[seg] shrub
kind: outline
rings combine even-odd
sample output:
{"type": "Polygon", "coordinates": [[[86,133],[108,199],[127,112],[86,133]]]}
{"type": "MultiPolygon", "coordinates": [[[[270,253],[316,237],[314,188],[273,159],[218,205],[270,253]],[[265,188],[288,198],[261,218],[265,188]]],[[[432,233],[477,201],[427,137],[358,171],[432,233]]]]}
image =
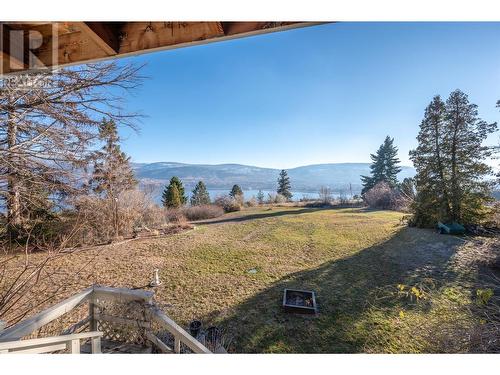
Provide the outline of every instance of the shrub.
{"type": "Polygon", "coordinates": [[[287,198],[284,196],[278,193],[268,193],[268,196],[267,203],[274,204],[278,204],[287,202],[287,198]]]}
{"type": "Polygon", "coordinates": [[[231,212],[240,211],[241,209],[241,200],[233,198],[233,197],[226,195],[222,195],[224,196],[219,196],[215,198],[214,202],[216,206],[222,207],[225,212],[231,212]]]}
{"type": "Polygon", "coordinates": [[[183,223],[187,221],[182,209],[176,208],[168,208],[170,209],[166,209],[165,217],[167,222],[170,223],[183,223]]]}
{"type": "Polygon", "coordinates": [[[118,198],[118,207],[121,224],[125,232],[130,232],[131,229],[138,227],[157,227],[165,224],[165,219],[164,210],[155,204],[148,195],[137,189],[122,192],[118,198]]]}
{"type": "Polygon", "coordinates": [[[399,192],[384,181],[378,183],[364,194],[364,200],[367,205],[372,208],[381,209],[385,209],[400,210],[402,207],[402,201],[399,192]]]}
{"type": "Polygon", "coordinates": [[[132,234],[137,227],[153,227],[161,225],[165,223],[166,219],[163,209],[154,204],[148,196],[139,190],[130,190],[122,192],[116,199],[107,199],[96,196],[80,196],[73,199],[72,203],[75,208],[74,212],[67,212],[65,215],[67,219],[74,222],[79,234],[81,244],[92,244],[105,242],[117,237],[128,236],[132,234]]]}
{"type": "Polygon", "coordinates": [[[254,207],[258,205],[259,204],[257,199],[254,197],[253,197],[250,199],[245,203],[247,207],[254,207]]]}
{"type": "Polygon", "coordinates": [[[188,220],[192,221],[209,219],[218,217],[224,214],[224,209],[216,205],[201,205],[197,206],[185,207],[182,211],[184,215],[188,220]]]}

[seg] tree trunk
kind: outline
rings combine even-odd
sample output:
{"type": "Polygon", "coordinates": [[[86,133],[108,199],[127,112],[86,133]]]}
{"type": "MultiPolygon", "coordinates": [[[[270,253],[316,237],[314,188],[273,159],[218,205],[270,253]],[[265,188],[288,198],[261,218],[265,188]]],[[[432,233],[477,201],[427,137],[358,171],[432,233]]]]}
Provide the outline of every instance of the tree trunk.
{"type": "Polygon", "coordinates": [[[435,135],[434,133],[436,157],[439,173],[440,183],[440,187],[445,203],[446,218],[450,218],[452,216],[451,211],[450,204],[450,200],[448,192],[444,175],[444,171],[441,156],[441,151],[440,147],[439,140],[440,133],[438,129],[439,126],[437,122],[434,127],[435,135]]]}
{"type": "Polygon", "coordinates": [[[9,110],[7,118],[7,138],[8,160],[9,165],[7,167],[7,213],[8,225],[11,229],[20,225],[21,221],[20,184],[18,173],[17,173],[15,152],[9,152],[17,143],[17,137],[18,129],[14,114],[9,110]]]}
{"type": "Polygon", "coordinates": [[[452,221],[460,221],[461,212],[460,201],[460,196],[458,180],[457,161],[456,159],[457,155],[457,145],[458,139],[457,139],[459,123],[460,119],[458,114],[459,108],[456,108],[457,113],[455,116],[453,134],[451,148],[451,186],[452,208],[452,221]]]}

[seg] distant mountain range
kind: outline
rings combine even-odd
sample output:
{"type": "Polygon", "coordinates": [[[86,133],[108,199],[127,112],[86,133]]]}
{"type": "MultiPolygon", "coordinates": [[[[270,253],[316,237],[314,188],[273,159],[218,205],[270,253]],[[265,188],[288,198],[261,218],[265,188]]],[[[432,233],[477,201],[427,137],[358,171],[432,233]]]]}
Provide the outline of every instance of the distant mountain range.
{"type": "MultiPolygon", "coordinates": [[[[132,166],[142,185],[149,184],[155,185],[164,184],[173,176],[178,176],[183,182],[187,189],[192,189],[199,180],[203,180],[209,189],[215,190],[230,189],[234,184],[238,184],[245,190],[275,190],[279,169],[265,168],[236,164],[222,164],[218,165],[198,164],[187,164],[172,162],[157,162],[155,163],[133,163],[132,166]]],[[[358,195],[361,190],[361,175],[366,175],[370,173],[369,163],[332,163],[303,166],[286,170],[291,180],[292,191],[311,192],[317,192],[321,186],[327,186],[337,193],[349,191],[351,184],[353,193],[358,195]]],[[[405,166],[397,177],[401,180],[406,177],[411,177],[415,175],[414,168],[405,166]]]]}

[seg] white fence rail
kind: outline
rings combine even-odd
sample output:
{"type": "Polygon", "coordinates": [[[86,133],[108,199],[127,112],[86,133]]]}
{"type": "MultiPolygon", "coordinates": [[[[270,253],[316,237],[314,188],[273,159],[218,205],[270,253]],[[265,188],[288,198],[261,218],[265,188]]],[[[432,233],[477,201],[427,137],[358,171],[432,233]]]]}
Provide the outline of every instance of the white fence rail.
{"type": "Polygon", "coordinates": [[[29,354],[48,353],[63,350],[67,350],[72,354],[80,354],[80,341],[84,339],[91,339],[91,350],[92,354],[96,354],[101,353],[101,338],[104,333],[97,331],[89,332],[67,335],[56,336],[44,338],[33,339],[4,342],[0,343],[0,354],[29,354]]]}
{"type": "Polygon", "coordinates": [[[146,338],[161,351],[167,353],[181,353],[181,342],[195,353],[211,353],[211,351],[193,337],[158,308],[153,302],[153,292],[138,290],[93,286],[11,327],[0,331],[0,354],[13,352],[34,353],[44,353],[67,349],[72,353],[80,353],[80,339],[91,339],[92,353],[100,353],[102,332],[97,331],[97,320],[111,321],[123,325],[139,325],[147,328],[153,320],[174,336],[174,349],[168,346],[151,332],[146,330],[146,338]],[[27,336],[70,311],[83,303],[89,303],[89,316],[81,322],[89,323],[91,332],[64,335],[37,339],[21,340],[23,337],[27,336]],[[140,322],[122,317],[113,317],[95,313],[94,308],[95,302],[103,301],[123,302],[125,303],[135,301],[143,304],[147,313],[144,321],[140,322]]]}

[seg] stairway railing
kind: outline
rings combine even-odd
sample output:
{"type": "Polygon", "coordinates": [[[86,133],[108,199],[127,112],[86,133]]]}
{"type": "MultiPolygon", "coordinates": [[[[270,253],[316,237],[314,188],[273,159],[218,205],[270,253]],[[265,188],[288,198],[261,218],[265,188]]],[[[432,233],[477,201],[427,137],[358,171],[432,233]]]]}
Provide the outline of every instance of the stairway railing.
{"type": "Polygon", "coordinates": [[[114,324],[139,326],[144,328],[145,338],[158,348],[162,352],[181,353],[181,342],[195,353],[212,353],[207,348],[176,323],[155,305],[153,301],[154,293],[149,291],[97,286],[93,286],[56,304],[41,312],[11,327],[0,331],[0,354],[17,350],[24,348],[32,353],[38,353],[56,351],[67,349],[71,352],[80,352],[80,339],[91,339],[93,352],[100,352],[100,341],[103,333],[98,331],[98,321],[110,322],[114,324]],[[84,303],[89,303],[89,315],[65,331],[65,335],[36,339],[20,340],[47,324],[59,318],[84,303]],[[143,319],[139,320],[126,317],[110,316],[97,312],[96,305],[103,301],[117,303],[137,302],[144,310],[143,319]],[[153,321],[174,336],[174,347],[171,348],[153,333],[150,328],[153,321]],[[77,333],[72,333],[78,328],[86,325],[87,323],[91,332],[77,333]]]}

